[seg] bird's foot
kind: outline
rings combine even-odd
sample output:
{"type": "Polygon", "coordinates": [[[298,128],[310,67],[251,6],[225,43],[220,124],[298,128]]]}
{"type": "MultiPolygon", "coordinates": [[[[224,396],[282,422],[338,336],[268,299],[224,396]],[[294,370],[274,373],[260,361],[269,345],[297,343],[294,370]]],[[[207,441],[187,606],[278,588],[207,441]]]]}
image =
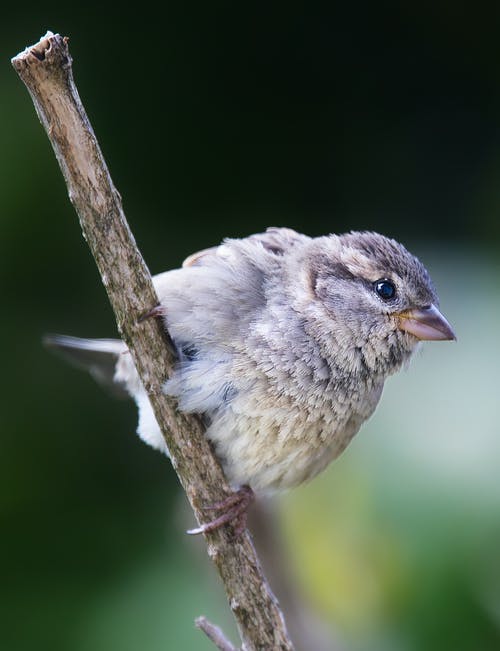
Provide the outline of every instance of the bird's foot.
{"type": "Polygon", "coordinates": [[[241,536],[246,527],[247,521],[247,511],[249,506],[255,497],[254,493],[250,486],[245,485],[221,501],[204,507],[205,510],[217,511],[221,512],[219,516],[195,529],[188,530],[187,533],[191,535],[204,534],[212,532],[227,524],[233,523],[234,537],[236,539],[241,536]]]}
{"type": "Polygon", "coordinates": [[[158,304],[140,316],[137,323],[141,323],[151,318],[165,317],[166,311],[164,307],[160,304],[158,304]]]}

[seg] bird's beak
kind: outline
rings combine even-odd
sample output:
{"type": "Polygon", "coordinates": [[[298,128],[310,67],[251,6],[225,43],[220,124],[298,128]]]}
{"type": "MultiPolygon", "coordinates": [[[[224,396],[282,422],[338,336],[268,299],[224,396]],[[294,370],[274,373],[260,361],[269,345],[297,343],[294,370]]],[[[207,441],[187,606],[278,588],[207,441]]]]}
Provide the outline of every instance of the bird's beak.
{"type": "Polygon", "coordinates": [[[402,312],[397,315],[399,323],[398,327],[421,340],[456,340],[455,334],[447,320],[433,304],[428,307],[415,309],[402,312]]]}

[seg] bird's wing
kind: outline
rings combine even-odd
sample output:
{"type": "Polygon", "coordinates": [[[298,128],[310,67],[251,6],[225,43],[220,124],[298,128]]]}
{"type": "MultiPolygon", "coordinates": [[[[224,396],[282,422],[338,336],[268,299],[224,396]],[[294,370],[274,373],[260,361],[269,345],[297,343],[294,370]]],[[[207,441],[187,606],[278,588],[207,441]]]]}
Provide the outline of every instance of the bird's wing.
{"type": "Polygon", "coordinates": [[[124,382],[116,381],[115,376],[117,363],[121,355],[127,351],[127,347],[121,340],[111,339],[86,339],[56,334],[45,336],[43,341],[46,346],[62,356],[67,361],[78,368],[88,371],[97,382],[107,388],[117,397],[128,397],[124,382]]]}
{"type": "MultiPolygon", "coordinates": [[[[299,242],[303,242],[306,236],[298,233],[292,229],[283,227],[269,227],[265,232],[252,235],[244,239],[250,242],[259,242],[266,250],[277,255],[283,255],[292,247],[299,242]]],[[[202,265],[209,261],[213,256],[224,255],[226,244],[223,244],[205,249],[190,255],[183,263],[183,267],[202,265]]]]}
{"type": "Polygon", "coordinates": [[[266,290],[267,278],[279,269],[282,259],[291,251],[307,242],[311,239],[288,228],[269,228],[264,232],[240,239],[227,239],[221,245],[194,254],[187,259],[182,268],[156,275],[153,280],[161,304],[165,312],[165,322],[171,336],[178,347],[194,345],[196,349],[204,348],[208,356],[211,351],[225,350],[240,345],[250,326],[267,302],[266,290]]]}
{"type": "Polygon", "coordinates": [[[245,343],[268,302],[269,278],[274,274],[279,275],[282,261],[290,250],[308,241],[308,237],[285,228],[270,228],[266,232],[239,239],[228,239],[221,245],[190,256],[181,269],[172,270],[155,276],[153,280],[164,314],[165,324],[179,352],[180,362],[177,373],[167,383],[167,392],[177,398],[181,409],[205,414],[214,412],[237,393],[247,381],[239,371],[244,359],[245,343]]]}

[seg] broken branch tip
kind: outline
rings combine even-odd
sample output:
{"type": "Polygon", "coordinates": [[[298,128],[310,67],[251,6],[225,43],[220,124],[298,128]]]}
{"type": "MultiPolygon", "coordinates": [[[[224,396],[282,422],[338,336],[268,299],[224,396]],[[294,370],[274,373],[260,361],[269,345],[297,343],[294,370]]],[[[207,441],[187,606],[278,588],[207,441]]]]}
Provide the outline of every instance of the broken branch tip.
{"type": "Polygon", "coordinates": [[[11,62],[14,67],[18,67],[21,63],[27,63],[33,57],[40,62],[44,61],[51,50],[54,43],[61,43],[67,50],[68,37],[61,37],[60,34],[47,30],[46,34],[40,38],[36,44],[26,47],[24,51],[21,52],[11,59],[11,62]]]}

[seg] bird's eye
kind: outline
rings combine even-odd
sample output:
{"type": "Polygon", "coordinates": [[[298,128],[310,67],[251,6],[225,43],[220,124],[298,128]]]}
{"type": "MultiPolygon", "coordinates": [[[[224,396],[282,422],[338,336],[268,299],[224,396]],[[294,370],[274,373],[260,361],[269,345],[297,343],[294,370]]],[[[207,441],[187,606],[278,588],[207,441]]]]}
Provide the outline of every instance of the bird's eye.
{"type": "Polygon", "coordinates": [[[394,283],[391,281],[386,279],[382,279],[374,282],[374,287],[377,294],[384,300],[390,300],[394,298],[396,293],[396,289],[394,283]]]}

